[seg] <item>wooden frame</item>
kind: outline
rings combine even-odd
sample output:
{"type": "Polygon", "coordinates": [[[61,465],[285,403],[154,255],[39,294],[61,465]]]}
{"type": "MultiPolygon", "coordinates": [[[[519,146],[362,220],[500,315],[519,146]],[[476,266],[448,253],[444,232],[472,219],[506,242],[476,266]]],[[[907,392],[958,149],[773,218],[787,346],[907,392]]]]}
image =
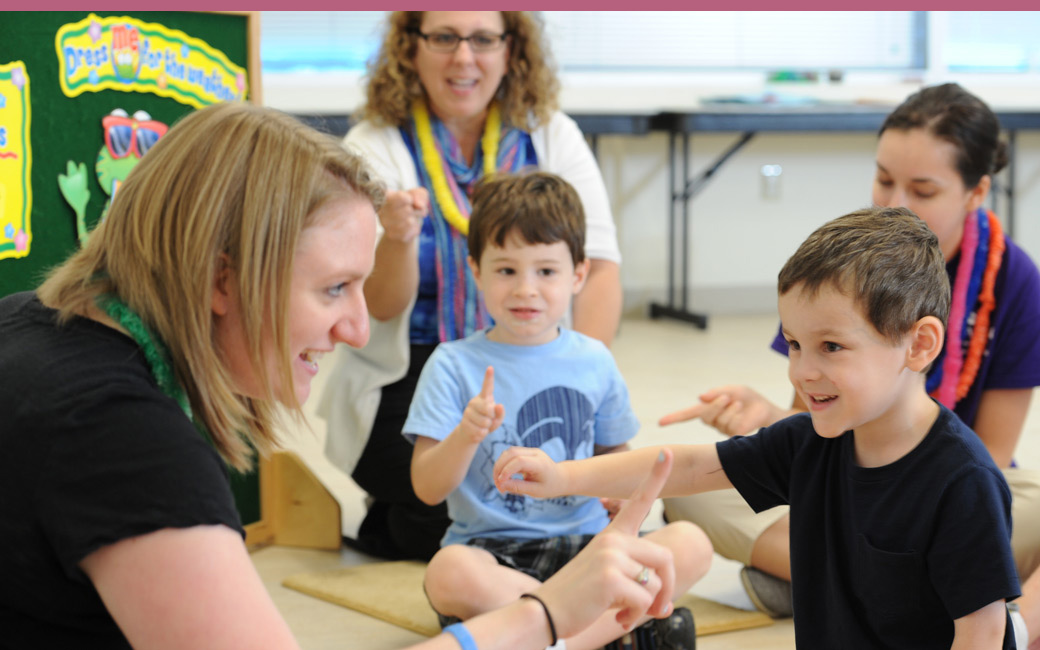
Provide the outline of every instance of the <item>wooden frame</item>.
{"type": "Polygon", "coordinates": [[[339,503],[294,452],[280,451],[260,460],[259,467],[261,520],[245,526],[247,547],[256,548],[272,544],[331,550],[339,550],[341,543],[341,513],[339,503]]]}

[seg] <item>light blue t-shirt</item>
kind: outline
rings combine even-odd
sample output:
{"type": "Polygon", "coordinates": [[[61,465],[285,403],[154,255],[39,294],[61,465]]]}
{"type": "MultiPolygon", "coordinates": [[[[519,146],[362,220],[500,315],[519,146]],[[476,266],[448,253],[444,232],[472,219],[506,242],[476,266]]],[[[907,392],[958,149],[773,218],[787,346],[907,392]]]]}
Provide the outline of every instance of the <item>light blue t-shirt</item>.
{"type": "Polygon", "coordinates": [[[539,447],[556,461],[592,457],[595,445],[612,446],[623,444],[635,435],[640,425],[631,408],[627,389],[609,351],[601,342],[568,329],[561,329],[558,338],[541,346],[521,346],[492,342],[482,330],[461,340],[439,344],[423,368],[403,431],[412,444],[419,435],[442,441],[456,428],[469,401],[480,393],[487,365],[494,366],[494,400],[505,407],[504,423],[482,441],[461,485],[446,498],[452,523],[441,544],[463,543],[474,537],[534,539],[574,534],[597,534],[609,521],[598,499],[572,496],[543,500],[498,491],[492,479],[493,465],[502,452],[513,446],[539,447]]]}

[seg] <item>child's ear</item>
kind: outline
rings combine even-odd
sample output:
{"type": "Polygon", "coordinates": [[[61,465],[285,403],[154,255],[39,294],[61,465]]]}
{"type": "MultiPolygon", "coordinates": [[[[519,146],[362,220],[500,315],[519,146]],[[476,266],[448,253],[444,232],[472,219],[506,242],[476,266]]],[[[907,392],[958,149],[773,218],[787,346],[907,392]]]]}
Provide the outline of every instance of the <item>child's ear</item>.
{"type": "Polygon", "coordinates": [[[909,334],[910,338],[910,345],[907,356],[907,367],[916,372],[923,372],[938,356],[941,352],[944,340],[944,328],[940,320],[933,316],[925,316],[917,321],[913,326],[909,334]]]}
{"type": "Polygon", "coordinates": [[[576,264],[574,269],[575,277],[573,292],[575,294],[579,293],[583,287],[588,277],[591,263],[589,259],[587,258],[581,262],[576,264]]]}
{"type": "Polygon", "coordinates": [[[475,281],[479,284],[480,280],[480,272],[479,263],[471,256],[467,256],[467,262],[470,268],[475,281]]]}

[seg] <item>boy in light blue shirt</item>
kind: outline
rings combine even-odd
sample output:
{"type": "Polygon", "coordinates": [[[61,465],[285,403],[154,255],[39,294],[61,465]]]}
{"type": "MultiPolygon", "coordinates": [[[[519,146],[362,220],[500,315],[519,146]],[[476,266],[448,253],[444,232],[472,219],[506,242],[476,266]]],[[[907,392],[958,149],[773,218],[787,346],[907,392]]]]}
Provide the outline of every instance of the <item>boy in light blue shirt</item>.
{"type": "MultiPolygon", "coordinates": [[[[470,267],[495,325],[461,340],[440,344],[423,369],[403,433],[413,444],[412,479],[418,498],[431,505],[446,500],[452,522],[426,573],[425,589],[443,624],[455,618],[464,620],[507,603],[532,590],[572,558],[609,520],[607,509],[595,498],[567,496],[543,500],[497,491],[491,470],[500,453],[514,446],[540,450],[556,460],[576,460],[625,448],[640,426],[629,404],[627,389],[607,348],[601,342],[560,326],[573,296],[581,290],[590,266],[584,255],[584,216],[579,197],[570,185],[552,174],[536,173],[490,178],[476,189],[468,237],[470,267]]],[[[709,567],[712,551],[705,534],[685,521],[650,533],[648,537],[674,550],[676,565],[676,594],[683,594],[709,567]]],[[[681,609],[667,619],[651,620],[628,639],[640,649],[693,648],[695,635],[689,610],[681,609]]],[[[597,625],[564,642],[573,650],[599,648],[626,633],[609,611],[597,625]]],[[[634,566],[631,577],[641,585],[656,578],[634,566]]]]}

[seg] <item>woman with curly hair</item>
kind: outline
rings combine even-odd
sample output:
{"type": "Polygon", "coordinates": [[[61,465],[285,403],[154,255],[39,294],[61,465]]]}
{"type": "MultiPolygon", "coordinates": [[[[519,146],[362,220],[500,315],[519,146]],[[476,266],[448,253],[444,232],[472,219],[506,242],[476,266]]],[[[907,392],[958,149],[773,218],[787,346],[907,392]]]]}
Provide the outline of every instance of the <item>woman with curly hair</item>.
{"type": "Polygon", "coordinates": [[[351,350],[330,380],[319,410],[328,421],[327,456],[370,494],[369,509],[356,540],[346,541],[374,555],[393,558],[430,558],[449,523],[445,506],[425,506],[414,494],[410,478],[411,445],[400,435],[420,370],[437,343],[461,338],[488,325],[490,320],[466,263],[466,239],[471,189],[484,175],[536,167],[563,177],[578,190],[587,218],[586,255],[592,262],[586,286],[573,302],[572,327],[610,344],[620,317],[619,249],[605,188],[597,164],[575,123],[556,108],[559,87],[537,17],[525,12],[393,12],[379,53],[371,68],[361,120],[347,135],[344,143],[362,155],[388,187],[387,202],[378,214],[381,227],[374,270],[365,290],[371,313],[372,340],[364,350],[351,350]]]}

